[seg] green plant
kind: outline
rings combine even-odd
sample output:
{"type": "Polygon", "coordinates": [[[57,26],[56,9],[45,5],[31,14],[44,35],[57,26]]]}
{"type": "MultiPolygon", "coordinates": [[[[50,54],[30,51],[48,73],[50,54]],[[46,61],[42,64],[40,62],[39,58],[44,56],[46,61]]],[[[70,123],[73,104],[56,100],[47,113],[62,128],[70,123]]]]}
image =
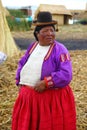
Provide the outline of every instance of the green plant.
{"type": "Polygon", "coordinates": [[[85,25],[87,25],[87,19],[82,19],[76,22],[74,23],[79,23],[85,25]]]}
{"type": "Polygon", "coordinates": [[[32,22],[30,21],[31,22],[27,22],[24,18],[28,17],[27,16],[23,14],[25,13],[20,10],[11,10],[10,8],[9,13],[10,11],[10,16],[8,16],[6,17],[8,24],[9,27],[11,31],[26,31],[30,30],[32,22]],[[18,17],[18,21],[17,19],[18,17]],[[21,21],[21,19],[22,19],[22,20],[21,21]]]}

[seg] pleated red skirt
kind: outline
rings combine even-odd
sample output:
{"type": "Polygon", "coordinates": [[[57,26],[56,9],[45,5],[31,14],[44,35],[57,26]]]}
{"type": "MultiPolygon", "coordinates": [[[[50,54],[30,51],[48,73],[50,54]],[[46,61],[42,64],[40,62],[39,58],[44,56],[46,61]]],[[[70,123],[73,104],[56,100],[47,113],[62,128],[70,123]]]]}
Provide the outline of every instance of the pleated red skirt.
{"type": "Polygon", "coordinates": [[[64,88],[47,90],[41,93],[35,91],[35,90],[28,87],[26,87],[22,86],[17,99],[14,106],[12,117],[12,130],[76,130],[76,115],[74,98],[73,93],[70,87],[69,86],[65,87],[64,88]]]}

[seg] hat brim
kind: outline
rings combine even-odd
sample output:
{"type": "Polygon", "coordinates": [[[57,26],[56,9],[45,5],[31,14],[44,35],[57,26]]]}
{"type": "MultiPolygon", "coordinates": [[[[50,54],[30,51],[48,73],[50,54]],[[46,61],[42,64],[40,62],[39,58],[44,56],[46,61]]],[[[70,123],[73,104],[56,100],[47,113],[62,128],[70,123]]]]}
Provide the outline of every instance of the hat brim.
{"type": "Polygon", "coordinates": [[[47,22],[41,22],[33,21],[33,23],[31,23],[35,26],[39,26],[48,25],[53,25],[57,24],[57,21],[47,22]]]}

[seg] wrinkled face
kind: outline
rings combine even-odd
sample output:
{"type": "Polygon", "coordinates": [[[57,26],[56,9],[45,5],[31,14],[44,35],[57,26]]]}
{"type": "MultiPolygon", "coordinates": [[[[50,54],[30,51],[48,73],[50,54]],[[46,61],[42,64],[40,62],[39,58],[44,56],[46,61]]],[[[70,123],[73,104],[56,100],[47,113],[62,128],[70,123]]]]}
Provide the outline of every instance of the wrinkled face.
{"type": "Polygon", "coordinates": [[[46,26],[48,27],[43,27],[39,32],[38,34],[37,32],[37,35],[40,45],[45,46],[45,45],[49,45],[53,43],[55,39],[55,31],[53,27],[51,26],[46,26]]]}

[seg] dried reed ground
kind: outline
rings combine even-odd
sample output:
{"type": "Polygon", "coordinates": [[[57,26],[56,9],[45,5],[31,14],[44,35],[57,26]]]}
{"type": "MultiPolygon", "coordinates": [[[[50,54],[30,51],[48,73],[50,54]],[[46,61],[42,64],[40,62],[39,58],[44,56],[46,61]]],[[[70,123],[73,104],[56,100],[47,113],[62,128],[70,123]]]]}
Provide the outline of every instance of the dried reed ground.
{"type": "MultiPolygon", "coordinates": [[[[10,130],[11,128],[11,117],[13,105],[18,93],[18,89],[15,84],[15,74],[17,66],[18,61],[21,56],[24,52],[21,52],[21,54],[13,57],[12,58],[8,58],[6,62],[4,64],[0,65],[0,130],[10,130]]],[[[83,51],[79,51],[79,50],[77,51],[70,51],[71,56],[72,60],[73,70],[73,79],[71,83],[71,86],[73,90],[75,97],[77,113],[77,130],[87,130],[87,68],[86,70],[87,62],[87,50],[83,51]]]]}
{"type": "MultiPolygon", "coordinates": [[[[18,62],[18,61],[23,54],[25,52],[22,52],[18,55],[13,56],[15,57],[9,58],[8,58],[6,62],[1,65],[0,66],[0,130],[11,130],[11,118],[13,105],[17,96],[18,92],[18,89],[15,84],[15,75],[18,62]]],[[[76,51],[70,51],[72,61],[73,71],[73,79],[71,83],[71,86],[75,96],[76,105],[77,115],[77,130],[87,130],[87,50],[78,50],[76,51]]],[[[62,39],[63,38],[61,34],[70,34],[65,36],[67,37],[65,38],[71,38],[69,37],[78,38],[87,38],[87,26],[81,26],[83,27],[77,26],[71,26],[68,28],[64,26],[62,29],[60,26],[60,31],[59,35],[62,39]],[[76,33],[73,33],[74,32],[76,33]]],[[[12,32],[13,35],[17,33],[12,32]]]]}

